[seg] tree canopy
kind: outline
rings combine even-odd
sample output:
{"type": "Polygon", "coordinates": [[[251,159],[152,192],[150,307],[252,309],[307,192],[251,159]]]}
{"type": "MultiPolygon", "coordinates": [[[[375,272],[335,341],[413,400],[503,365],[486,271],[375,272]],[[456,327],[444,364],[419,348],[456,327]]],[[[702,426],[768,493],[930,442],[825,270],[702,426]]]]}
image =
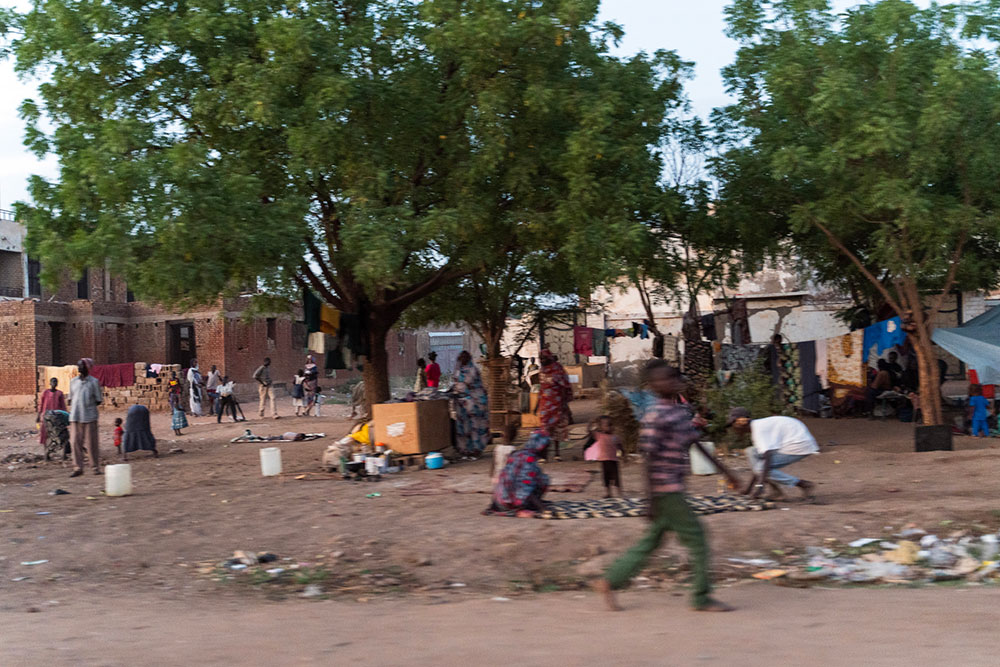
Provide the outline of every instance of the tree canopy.
{"type": "Polygon", "coordinates": [[[44,76],[39,101],[25,101],[22,110],[28,124],[27,143],[38,155],[54,154],[60,163],[58,180],[31,179],[32,203],[20,206],[31,252],[41,257],[49,281],[61,270],[111,262],[142,298],[174,305],[213,299],[226,290],[256,282],[275,292],[307,286],[336,308],[364,316],[373,355],[365,369],[370,401],[388,397],[384,343],[386,332],[407,308],[442,286],[481,269],[522,242],[507,233],[515,223],[548,240],[557,235],[561,256],[574,267],[600,267],[608,247],[632,238],[637,196],[658,174],[650,147],[657,142],[665,107],[678,92],[678,60],[668,52],[618,59],[608,53],[621,28],[597,24],[597,0],[345,0],[307,3],[260,0],[201,0],[160,3],[84,0],[40,0],[15,22],[23,33],[12,41],[20,73],[44,76]]]}
{"type": "Polygon", "coordinates": [[[736,0],[728,10],[729,34],[742,44],[735,62],[725,70],[725,80],[738,101],[717,114],[718,123],[730,130],[734,147],[718,164],[725,177],[720,205],[727,215],[757,216],[768,234],[787,232],[804,258],[831,276],[848,273],[866,282],[881,300],[905,318],[918,354],[925,423],[941,423],[937,369],[930,340],[932,314],[949,290],[995,286],[1000,268],[1000,219],[997,214],[1000,176],[1000,67],[996,48],[1000,22],[992,2],[919,8],[906,0],[880,0],[837,14],[824,0],[736,0]]]}

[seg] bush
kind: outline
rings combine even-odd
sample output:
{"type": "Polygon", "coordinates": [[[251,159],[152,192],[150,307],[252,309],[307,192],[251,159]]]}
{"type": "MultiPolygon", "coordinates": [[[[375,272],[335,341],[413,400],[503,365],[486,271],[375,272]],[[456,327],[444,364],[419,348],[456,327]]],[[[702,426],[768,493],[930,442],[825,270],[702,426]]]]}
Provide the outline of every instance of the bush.
{"type": "Polygon", "coordinates": [[[754,419],[781,413],[783,408],[777,397],[775,387],[769,374],[764,372],[763,362],[750,368],[735,373],[727,384],[713,387],[706,392],[705,405],[712,416],[707,430],[710,435],[720,441],[726,436],[726,422],[730,409],[734,407],[746,407],[754,419]]]}

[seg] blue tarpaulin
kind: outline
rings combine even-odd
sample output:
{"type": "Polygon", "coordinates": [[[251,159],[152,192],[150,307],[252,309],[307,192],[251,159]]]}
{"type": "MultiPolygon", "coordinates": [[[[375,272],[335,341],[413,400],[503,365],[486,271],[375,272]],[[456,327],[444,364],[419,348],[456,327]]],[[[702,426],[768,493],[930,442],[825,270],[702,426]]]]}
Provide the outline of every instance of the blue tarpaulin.
{"type": "Polygon", "coordinates": [[[933,342],[954,355],[977,373],[980,384],[1000,384],[1000,307],[994,307],[981,315],[971,320],[960,327],[935,329],[932,336],[933,342]]]}

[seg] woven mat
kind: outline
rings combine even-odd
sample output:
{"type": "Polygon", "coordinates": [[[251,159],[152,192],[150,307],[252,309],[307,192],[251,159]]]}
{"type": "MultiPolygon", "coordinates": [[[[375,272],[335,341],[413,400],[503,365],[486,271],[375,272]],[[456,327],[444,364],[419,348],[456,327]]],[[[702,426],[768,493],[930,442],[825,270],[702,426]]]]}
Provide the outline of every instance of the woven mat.
{"type": "MultiPolygon", "coordinates": [[[[611,518],[642,517],[646,516],[647,500],[642,498],[610,498],[575,501],[562,500],[546,502],[546,510],[535,515],[534,518],[553,520],[562,519],[611,518]]],[[[774,503],[760,500],[751,500],[742,496],[724,494],[716,496],[696,495],[686,496],[696,515],[706,515],[726,512],[761,511],[775,508],[774,503]]],[[[485,514],[501,516],[515,516],[517,512],[492,512],[488,510],[485,514]]]]}
{"type": "MultiPolygon", "coordinates": [[[[441,495],[453,493],[472,493],[491,494],[492,490],[489,475],[474,474],[459,479],[435,478],[407,483],[398,486],[401,495],[408,496],[441,495]]],[[[578,493],[582,492],[591,481],[595,475],[594,471],[559,471],[549,473],[549,492],[578,493]]]]}

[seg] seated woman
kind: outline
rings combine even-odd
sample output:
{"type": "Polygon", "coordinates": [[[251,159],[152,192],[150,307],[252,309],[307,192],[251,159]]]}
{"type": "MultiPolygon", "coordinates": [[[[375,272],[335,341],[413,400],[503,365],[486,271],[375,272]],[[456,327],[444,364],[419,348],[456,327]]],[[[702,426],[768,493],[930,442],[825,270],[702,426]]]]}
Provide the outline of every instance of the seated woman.
{"type": "Polygon", "coordinates": [[[158,452],[156,448],[156,440],[151,431],[149,409],[141,405],[134,405],[128,411],[125,424],[121,450],[122,459],[126,460],[129,453],[141,450],[151,451],[154,457],[158,457],[158,452]]]}
{"type": "Polygon", "coordinates": [[[525,445],[520,449],[510,454],[495,486],[493,494],[493,500],[489,510],[497,512],[516,511],[519,516],[528,516],[545,508],[542,498],[548,487],[548,477],[542,470],[538,462],[544,455],[550,441],[548,436],[539,431],[532,434],[525,445]]]}

